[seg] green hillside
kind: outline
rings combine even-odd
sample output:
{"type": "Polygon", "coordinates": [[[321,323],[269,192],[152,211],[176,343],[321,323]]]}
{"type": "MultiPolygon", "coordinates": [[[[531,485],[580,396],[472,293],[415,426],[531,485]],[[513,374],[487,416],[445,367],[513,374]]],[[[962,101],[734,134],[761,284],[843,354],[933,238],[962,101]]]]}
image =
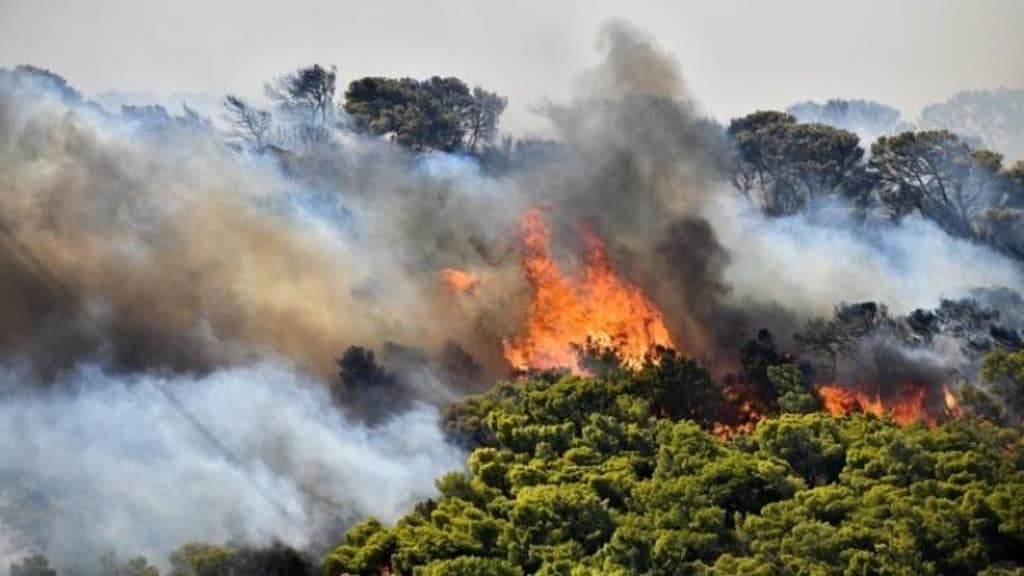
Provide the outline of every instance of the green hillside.
{"type": "MultiPolygon", "coordinates": [[[[551,373],[499,384],[488,393],[451,405],[445,421],[451,435],[473,447],[467,473],[453,472],[437,480],[441,497],[421,503],[392,527],[370,518],[349,531],[344,542],[325,558],[326,574],[508,575],[601,574],[1024,574],[1024,443],[1019,432],[969,415],[932,428],[922,424],[900,427],[886,419],[867,416],[836,418],[820,412],[783,414],[761,421],[754,431],[725,439],[710,432],[712,422],[692,419],[717,402],[708,374],[692,361],[672,354],[638,372],[613,371],[595,379],[551,373]]],[[[789,399],[779,404],[807,410],[788,389],[789,399]]]]}

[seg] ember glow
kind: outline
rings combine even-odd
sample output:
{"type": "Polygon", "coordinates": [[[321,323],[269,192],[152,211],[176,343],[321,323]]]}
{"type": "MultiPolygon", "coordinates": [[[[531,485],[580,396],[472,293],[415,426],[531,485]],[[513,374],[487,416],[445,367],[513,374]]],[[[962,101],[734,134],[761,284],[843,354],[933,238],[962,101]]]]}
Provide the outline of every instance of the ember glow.
{"type": "Polygon", "coordinates": [[[443,268],[440,272],[442,281],[446,288],[454,294],[474,294],[482,279],[476,274],[463,270],[452,268],[443,268]]]}
{"type": "MultiPolygon", "coordinates": [[[[820,386],[817,390],[826,411],[835,416],[842,416],[856,413],[873,414],[879,416],[888,415],[897,423],[903,425],[918,421],[933,425],[937,423],[937,415],[931,414],[927,408],[926,397],[928,389],[926,385],[905,383],[898,394],[884,398],[877,392],[868,392],[866,387],[832,384],[820,386]]],[[[948,401],[954,401],[951,394],[947,393],[948,401]]]]}
{"type": "Polygon", "coordinates": [[[639,288],[618,277],[608,259],[603,241],[590,232],[581,230],[580,235],[584,248],[584,270],[574,277],[565,277],[551,255],[549,241],[550,232],[541,211],[535,208],[525,212],[519,231],[522,248],[522,271],[533,292],[526,324],[526,335],[504,341],[505,356],[515,369],[542,369],[566,367],[577,373],[584,373],[579,361],[579,350],[585,348],[614,349],[627,365],[638,366],[655,347],[674,347],[661,313],[639,288]]]}

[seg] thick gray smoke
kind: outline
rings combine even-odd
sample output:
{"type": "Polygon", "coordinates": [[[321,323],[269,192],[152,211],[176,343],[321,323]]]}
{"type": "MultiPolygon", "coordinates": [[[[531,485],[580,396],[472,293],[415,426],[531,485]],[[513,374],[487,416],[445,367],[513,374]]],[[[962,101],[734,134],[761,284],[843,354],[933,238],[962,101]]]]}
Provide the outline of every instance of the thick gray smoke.
{"type": "Polygon", "coordinates": [[[116,377],[95,366],[82,366],[63,376],[53,389],[25,391],[23,376],[13,372],[0,373],[0,387],[8,394],[0,406],[0,451],[4,455],[0,473],[0,515],[8,553],[29,549],[45,550],[57,566],[68,568],[94,563],[99,552],[114,547],[121,555],[140,554],[162,563],[170,549],[189,541],[268,543],[275,538],[299,548],[333,545],[344,527],[370,514],[391,521],[417,501],[434,494],[434,478],[462,465],[464,454],[444,442],[436,408],[420,405],[372,428],[355,423],[334,409],[321,383],[279,363],[263,362],[244,367],[218,370],[202,377],[143,375],[116,377]]]}
{"type": "Polygon", "coordinates": [[[503,194],[503,182],[484,179],[467,170],[451,172],[435,167],[458,159],[412,158],[391,146],[356,139],[292,162],[298,177],[287,177],[273,158],[244,158],[224,147],[220,134],[176,125],[147,129],[64,102],[27,82],[0,81],[0,214],[3,218],[2,261],[7,272],[0,283],[6,301],[20,303],[0,319],[2,354],[48,375],[86,356],[123,369],[155,368],[198,370],[249,360],[268,351],[287,356],[324,375],[333,370],[333,359],[346,344],[391,341],[436,348],[477,321],[471,310],[441,316],[432,312],[439,306],[453,307],[437,276],[442,266],[473,266],[483,262],[494,239],[514,224],[515,210],[493,211],[495,200],[514,206],[514,193],[503,194]]]}
{"type": "Polygon", "coordinates": [[[392,518],[412,502],[431,493],[433,478],[462,462],[438,431],[436,407],[507,372],[501,340],[518,336],[530,293],[520,271],[515,228],[526,207],[541,206],[553,231],[554,252],[570,269],[579,251],[575,231],[583,223],[604,240],[619,274],[641,287],[663,311],[674,340],[683,351],[709,361],[731,362],[744,340],[765,326],[784,339],[841,301],[882,300],[900,315],[979,288],[1024,286],[1020,266],[988,249],[952,238],[922,220],[874,226],[856,222],[840,204],[790,218],[766,219],[723,182],[728,149],[718,126],[703,120],[674,60],[628,24],[613,21],[600,35],[605,61],[581,75],[575,100],[546,108],[559,141],[545,154],[497,177],[472,159],[443,153],[413,154],[383,140],[336,130],[317,148],[261,155],[234,152],[216,130],[196,123],[126,119],[31,78],[0,73],[0,367],[0,454],[0,548],[40,548],[65,567],[110,547],[158,560],[184,540],[263,542],[276,537],[299,546],[314,545],[367,513],[392,518]],[[347,346],[359,344],[399,358],[403,386],[395,388],[394,411],[371,427],[357,403],[327,393],[337,382],[335,360],[347,346]],[[451,293],[441,281],[443,268],[459,268],[481,278],[470,293],[451,293]]]}

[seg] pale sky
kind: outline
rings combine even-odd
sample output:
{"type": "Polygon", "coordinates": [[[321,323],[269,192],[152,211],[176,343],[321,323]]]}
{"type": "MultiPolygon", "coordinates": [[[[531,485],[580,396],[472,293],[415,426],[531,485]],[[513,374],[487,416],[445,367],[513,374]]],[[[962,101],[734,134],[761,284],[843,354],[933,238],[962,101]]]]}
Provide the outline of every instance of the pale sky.
{"type": "Polygon", "coordinates": [[[540,122],[528,110],[543,99],[561,100],[568,97],[574,76],[597,60],[596,37],[602,23],[610,17],[623,17],[646,31],[678,60],[691,91],[707,112],[722,120],[760,108],[782,108],[796,101],[834,97],[870,98],[898,107],[912,120],[923,106],[966,88],[1024,87],[1024,0],[738,0],[610,2],[456,0],[441,2],[381,0],[291,0],[287,1],[0,0],[0,66],[30,63],[57,71],[88,95],[107,91],[259,95],[264,80],[312,62],[337,64],[342,83],[366,75],[403,76],[455,75],[511,98],[504,124],[516,131],[532,131],[540,122]]]}

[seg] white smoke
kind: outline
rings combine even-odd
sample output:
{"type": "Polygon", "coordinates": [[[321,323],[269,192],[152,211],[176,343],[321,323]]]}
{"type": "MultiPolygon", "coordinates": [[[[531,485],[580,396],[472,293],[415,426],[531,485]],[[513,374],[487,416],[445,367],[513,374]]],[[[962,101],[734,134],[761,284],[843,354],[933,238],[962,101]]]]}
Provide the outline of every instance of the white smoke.
{"type": "Polygon", "coordinates": [[[839,302],[877,301],[884,303],[896,314],[904,314],[918,308],[935,308],[941,300],[968,297],[975,288],[1024,287],[1024,273],[1019,264],[984,246],[950,236],[932,223],[919,217],[906,218],[899,226],[886,223],[858,223],[851,217],[852,209],[834,202],[791,217],[767,218],[748,203],[731,194],[719,194],[704,212],[731,256],[724,278],[733,288],[732,297],[738,301],[778,305],[805,315],[829,316],[839,302]]]}
{"type": "Polygon", "coordinates": [[[266,543],[276,538],[301,549],[326,544],[354,520],[370,515],[391,521],[417,501],[435,494],[434,478],[463,464],[464,454],[444,441],[436,408],[419,405],[374,427],[353,423],[333,407],[322,383],[278,363],[265,363],[220,370],[201,377],[145,375],[116,377],[90,365],[77,368],[48,391],[23,391],[22,376],[8,372],[0,375],[8,396],[0,406],[0,476],[7,487],[0,491],[0,521],[7,548],[42,549],[58,567],[89,566],[99,552],[113,547],[121,554],[144,554],[156,563],[164,560],[168,551],[187,541],[266,543]],[[10,491],[23,490],[38,495],[10,508],[10,491]]]}

